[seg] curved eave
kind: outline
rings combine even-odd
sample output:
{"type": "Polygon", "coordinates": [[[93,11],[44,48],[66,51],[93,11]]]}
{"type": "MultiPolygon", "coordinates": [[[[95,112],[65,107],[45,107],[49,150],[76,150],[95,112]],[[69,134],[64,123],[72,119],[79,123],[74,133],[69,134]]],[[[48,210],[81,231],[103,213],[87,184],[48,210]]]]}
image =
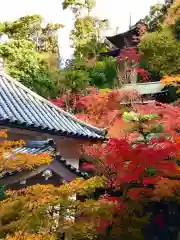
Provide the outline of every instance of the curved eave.
{"type": "Polygon", "coordinates": [[[104,52],[100,53],[100,57],[101,56],[107,57],[106,56],[112,57],[116,57],[120,55],[120,49],[119,48],[117,49],[106,52],[104,52]]]}
{"type": "Polygon", "coordinates": [[[40,126],[31,125],[27,125],[26,122],[22,123],[17,121],[12,121],[8,119],[4,120],[0,120],[0,125],[2,125],[6,127],[22,129],[47,134],[58,136],[70,137],[71,138],[87,140],[96,141],[103,141],[107,139],[105,135],[106,135],[106,131],[104,130],[102,133],[102,135],[98,135],[97,133],[93,133],[94,136],[84,135],[86,134],[80,134],[76,133],[76,134],[72,132],[62,131],[61,130],[57,131],[56,129],[43,128],[40,126]]]}
{"type": "Polygon", "coordinates": [[[130,40],[131,40],[132,44],[132,45],[136,45],[138,44],[132,41],[133,40],[133,36],[139,35],[138,34],[137,27],[135,27],[123,33],[118,34],[113,36],[108,36],[105,38],[115,46],[118,48],[122,49],[126,44],[124,39],[126,38],[130,40]]]}
{"type": "Polygon", "coordinates": [[[31,90],[26,87],[16,80],[8,76],[7,74],[0,70],[0,82],[1,86],[0,93],[0,121],[4,119],[6,124],[12,124],[12,126],[19,128],[23,126],[24,129],[29,129],[33,131],[40,131],[47,132],[51,134],[62,135],[92,140],[100,140],[104,138],[105,134],[104,130],[100,129],[80,120],[73,115],[56,106],[46,99],[43,98],[31,90]]]}

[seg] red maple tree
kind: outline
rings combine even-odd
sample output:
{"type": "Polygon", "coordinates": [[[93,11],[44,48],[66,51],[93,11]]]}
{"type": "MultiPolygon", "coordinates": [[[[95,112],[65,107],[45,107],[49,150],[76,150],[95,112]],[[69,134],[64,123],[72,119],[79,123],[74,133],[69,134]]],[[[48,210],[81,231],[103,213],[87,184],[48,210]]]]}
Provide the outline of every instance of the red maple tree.
{"type": "Polygon", "coordinates": [[[86,145],[83,149],[86,156],[89,156],[87,161],[80,168],[92,174],[103,176],[106,180],[105,192],[100,194],[100,198],[104,201],[114,204],[116,215],[111,219],[107,219],[100,217],[97,221],[97,231],[102,234],[110,228],[112,233],[117,236],[122,235],[126,225],[131,224],[136,230],[140,228],[149,221],[145,216],[141,217],[138,216],[139,208],[144,208],[148,201],[155,201],[165,199],[179,199],[180,185],[180,169],[177,164],[180,157],[180,140],[177,130],[180,129],[180,113],[179,108],[164,104],[133,105],[136,111],[134,120],[124,121],[123,112],[129,110],[120,104],[127,98],[127,95],[116,90],[106,92],[94,91],[89,94],[79,98],[80,104],[76,102],[77,109],[84,109],[83,116],[85,120],[98,126],[108,128],[110,139],[103,144],[96,144],[90,147],[86,145]],[[151,115],[155,117],[145,119],[151,115]],[[119,195],[115,196],[118,191],[119,195]]]}
{"type": "Polygon", "coordinates": [[[116,208],[116,217],[110,221],[100,219],[101,232],[111,226],[111,228],[117,228],[117,218],[118,220],[118,228],[123,231],[122,227],[127,217],[137,216],[137,208],[132,208],[136,203],[142,207],[149,201],[153,201],[167,199],[171,199],[178,200],[180,196],[180,170],[178,166],[179,157],[177,154],[180,148],[180,142],[175,142],[173,138],[168,135],[161,130],[157,130],[159,126],[156,121],[158,117],[156,114],[142,115],[135,113],[130,113],[127,119],[129,122],[133,122],[131,126],[131,131],[135,131],[136,137],[133,142],[124,139],[112,138],[100,146],[99,145],[95,145],[86,149],[87,154],[91,156],[95,174],[103,175],[106,180],[106,191],[104,191],[109,193],[100,197],[106,201],[113,202],[116,208]],[[121,193],[118,197],[114,195],[117,191],[121,193]]]}
{"type": "Polygon", "coordinates": [[[125,67],[120,67],[121,75],[121,79],[119,80],[124,80],[123,84],[131,83],[130,75],[137,73],[143,81],[148,81],[150,80],[150,76],[148,72],[148,71],[143,68],[140,67],[140,62],[141,58],[143,55],[143,53],[139,53],[137,50],[137,47],[133,46],[135,47],[125,47],[121,50],[119,55],[117,58],[117,69],[118,67],[123,65],[125,67]],[[125,75],[122,75],[122,71],[123,73],[125,75]]]}
{"type": "MultiPolygon", "coordinates": [[[[68,98],[69,103],[68,108],[79,117],[84,120],[99,127],[107,128],[110,138],[108,141],[101,145],[85,146],[84,151],[85,155],[90,156],[89,162],[85,162],[83,166],[84,170],[103,176],[106,180],[105,194],[99,194],[102,200],[115,204],[117,215],[111,220],[101,218],[97,219],[97,225],[100,232],[103,232],[111,226],[111,233],[116,226],[123,232],[123,229],[135,215],[135,226],[141,218],[137,216],[137,205],[142,207],[146,202],[170,198],[176,200],[180,198],[180,169],[177,164],[180,156],[180,139],[177,131],[180,130],[180,112],[178,107],[174,107],[170,105],[156,103],[147,105],[135,104],[128,107],[121,103],[128,102],[134,93],[133,98],[138,98],[139,94],[132,92],[122,92],[116,89],[107,91],[100,91],[94,88],[85,93],[74,96],[69,95],[68,98]],[[133,114],[129,113],[130,120],[124,122],[123,113],[132,110],[136,111],[133,114]],[[117,191],[120,196],[115,196],[117,191]]],[[[125,53],[121,54],[120,61],[129,58],[129,60],[138,62],[141,56],[131,52],[127,52],[127,48],[125,53]]],[[[67,110],[67,98],[57,100],[54,103],[67,110]]],[[[136,72],[141,71],[137,68],[136,72]]],[[[135,68],[129,71],[134,71],[135,68]]]]}

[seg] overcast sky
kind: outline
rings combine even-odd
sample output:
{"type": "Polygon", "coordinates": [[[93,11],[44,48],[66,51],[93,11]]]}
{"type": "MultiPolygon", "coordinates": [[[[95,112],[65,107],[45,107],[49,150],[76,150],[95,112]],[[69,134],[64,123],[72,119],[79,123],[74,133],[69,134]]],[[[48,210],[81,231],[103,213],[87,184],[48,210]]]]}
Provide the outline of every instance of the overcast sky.
{"type": "MultiPolygon", "coordinates": [[[[0,2],[0,21],[13,20],[25,15],[30,14],[38,14],[42,15],[45,20],[49,21],[58,22],[63,24],[66,26],[60,32],[60,40],[61,54],[65,59],[69,57],[72,52],[70,48],[69,33],[72,28],[73,24],[73,14],[69,11],[63,11],[61,6],[62,0],[6,0],[0,2]]],[[[97,2],[96,8],[94,9],[93,13],[102,19],[109,19],[111,28],[114,30],[118,27],[120,32],[128,30],[130,11],[132,15],[132,24],[136,23],[139,19],[144,17],[148,13],[150,6],[154,4],[159,2],[163,2],[163,0],[96,0],[97,2]]]]}

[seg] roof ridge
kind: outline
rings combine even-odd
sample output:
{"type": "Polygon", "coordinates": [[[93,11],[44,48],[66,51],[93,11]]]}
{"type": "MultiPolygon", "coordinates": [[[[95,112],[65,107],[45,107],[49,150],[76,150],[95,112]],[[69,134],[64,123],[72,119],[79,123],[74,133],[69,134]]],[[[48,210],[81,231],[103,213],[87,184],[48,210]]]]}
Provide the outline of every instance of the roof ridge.
{"type": "Polygon", "coordinates": [[[24,147],[29,148],[35,148],[33,147],[37,148],[41,148],[46,146],[50,147],[54,147],[54,141],[52,139],[49,139],[45,140],[32,140],[26,141],[24,147]]]}
{"type": "Polygon", "coordinates": [[[75,121],[85,127],[89,129],[90,130],[92,130],[98,134],[101,134],[106,135],[106,130],[104,129],[99,128],[95,127],[90,124],[86,123],[81,120],[77,118],[71,114],[58,107],[52,103],[48,100],[46,99],[34,92],[30,89],[25,86],[17,80],[9,76],[8,74],[1,70],[0,72],[0,76],[4,77],[5,78],[9,81],[13,82],[14,84],[22,89],[28,93],[32,96],[46,104],[50,107],[56,109],[56,110],[64,115],[69,118],[75,121]]]}
{"type": "Polygon", "coordinates": [[[130,29],[127,29],[127,30],[120,33],[118,33],[112,36],[106,36],[106,38],[111,38],[117,36],[122,36],[129,32],[134,31],[137,27],[138,26],[134,26],[130,29]]]}

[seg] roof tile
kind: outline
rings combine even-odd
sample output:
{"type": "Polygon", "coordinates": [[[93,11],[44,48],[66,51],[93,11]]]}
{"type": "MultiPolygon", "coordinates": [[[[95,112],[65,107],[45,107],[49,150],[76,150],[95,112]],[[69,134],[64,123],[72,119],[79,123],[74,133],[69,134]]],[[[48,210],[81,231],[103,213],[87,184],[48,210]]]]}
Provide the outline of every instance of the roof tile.
{"type": "Polygon", "coordinates": [[[35,130],[46,131],[52,134],[64,135],[97,140],[105,140],[105,130],[97,128],[83,122],[72,115],[59,108],[53,104],[49,101],[43,98],[26,87],[19,82],[17,80],[13,79],[1,70],[0,73],[0,124],[5,124],[4,121],[6,121],[8,125],[9,123],[29,129],[30,128],[35,130]]]}

